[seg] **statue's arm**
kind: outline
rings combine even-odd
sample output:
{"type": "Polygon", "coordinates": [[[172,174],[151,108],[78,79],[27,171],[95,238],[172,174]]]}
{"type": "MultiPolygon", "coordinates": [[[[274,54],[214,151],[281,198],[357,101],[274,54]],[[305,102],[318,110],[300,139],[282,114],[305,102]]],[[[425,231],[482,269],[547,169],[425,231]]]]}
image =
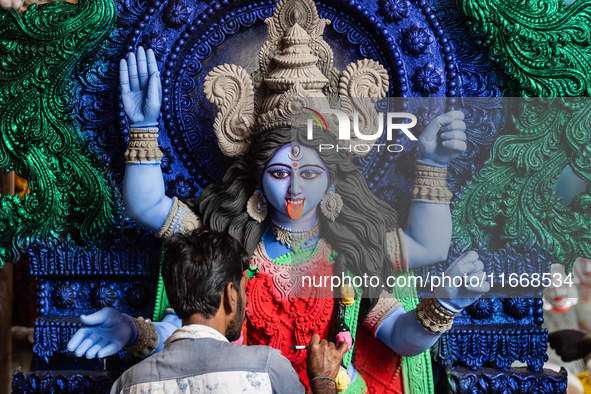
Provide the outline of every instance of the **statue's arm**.
{"type": "Polygon", "coordinates": [[[134,220],[147,229],[155,232],[159,232],[166,220],[170,212],[173,205],[173,200],[165,195],[164,181],[159,161],[151,163],[127,163],[126,166],[123,188],[123,201],[127,215],[134,220]]]}
{"type": "Polygon", "coordinates": [[[436,203],[417,200],[413,200],[410,207],[407,229],[403,230],[399,228],[388,232],[386,236],[387,248],[391,261],[397,272],[432,264],[446,260],[451,240],[452,230],[451,214],[448,203],[436,203]]]}
{"type": "Polygon", "coordinates": [[[201,221],[192,210],[176,198],[172,199],[165,195],[164,182],[159,162],[148,162],[134,163],[127,161],[123,190],[123,200],[127,215],[146,228],[155,232],[158,236],[166,238],[177,232],[187,233],[201,226],[201,221]]]}
{"type": "Polygon", "coordinates": [[[467,283],[474,283],[469,279],[473,277],[478,278],[478,286],[473,287],[467,286],[455,287],[451,284],[438,287],[431,298],[423,298],[415,310],[405,312],[400,302],[384,291],[379,301],[362,323],[374,336],[383,342],[394,351],[403,356],[414,356],[430,348],[444,332],[450,329],[453,323],[453,319],[467,306],[471,304],[491,288],[487,281],[483,263],[478,259],[478,255],[474,252],[468,252],[457,259],[450,265],[444,274],[450,277],[468,277],[467,283]]]}
{"type": "Polygon", "coordinates": [[[408,269],[433,264],[446,260],[452,236],[452,223],[449,205],[452,195],[448,188],[446,177],[448,164],[454,159],[462,154],[467,149],[464,118],[463,112],[458,111],[451,111],[433,119],[421,134],[419,138],[419,151],[412,191],[412,199],[406,231],[404,233],[408,269]]]}
{"type": "Polygon", "coordinates": [[[407,228],[404,232],[404,243],[406,247],[407,261],[407,266],[409,269],[437,263],[447,259],[448,251],[451,242],[452,230],[452,223],[449,203],[438,203],[416,200],[412,200],[408,220],[407,228]]]}
{"type": "MultiPolygon", "coordinates": [[[[153,51],[138,47],[137,59],[135,53],[129,53],[128,60],[122,59],[120,63],[120,79],[123,105],[131,126],[129,146],[125,153],[126,167],[123,188],[123,200],[127,215],[146,228],[166,237],[176,232],[189,231],[200,226],[201,222],[189,208],[177,199],[171,199],[165,195],[164,181],[160,166],[161,152],[158,146],[158,117],[162,100],[160,76],[153,51]]],[[[105,357],[116,353],[124,348],[137,356],[146,356],[162,349],[165,342],[175,330],[181,326],[181,320],[173,313],[168,313],[161,322],[153,323],[147,319],[139,318],[135,319],[112,308],[104,308],[92,315],[79,317],[85,326],[76,332],[66,347],[80,357],[84,355],[88,358],[105,357]]]]}
{"type": "Polygon", "coordinates": [[[418,322],[415,309],[409,312],[405,312],[402,305],[398,300],[384,290],[378,302],[368,315],[363,319],[362,324],[374,337],[379,339],[394,351],[403,356],[413,356],[421,353],[429,348],[436,342],[440,335],[427,330],[418,322]]]}
{"type": "Polygon", "coordinates": [[[189,231],[202,225],[199,219],[183,204],[166,196],[163,177],[160,166],[160,161],[163,155],[158,146],[158,117],[162,101],[162,93],[160,76],[153,50],[145,52],[142,47],[138,47],[137,58],[132,52],[128,56],[128,60],[122,59],[120,63],[120,79],[123,105],[131,126],[129,135],[130,143],[125,153],[126,167],[123,189],[123,198],[126,214],[146,228],[155,232],[160,236],[168,236],[177,231],[189,231]]]}
{"type": "Polygon", "coordinates": [[[375,336],[387,345],[391,349],[399,355],[408,357],[417,355],[429,349],[440,337],[442,333],[433,333],[421,325],[417,319],[416,310],[405,312],[401,305],[387,316],[377,329],[375,336]]]}
{"type": "Polygon", "coordinates": [[[127,215],[148,229],[156,232],[160,230],[172,208],[172,200],[165,195],[164,182],[160,166],[160,161],[163,155],[158,146],[158,118],[162,101],[162,92],[160,76],[153,50],[144,51],[143,47],[138,47],[137,56],[133,53],[129,53],[127,60],[121,58],[120,65],[120,78],[122,103],[130,125],[129,144],[125,154],[126,168],[123,189],[123,200],[127,215]]]}

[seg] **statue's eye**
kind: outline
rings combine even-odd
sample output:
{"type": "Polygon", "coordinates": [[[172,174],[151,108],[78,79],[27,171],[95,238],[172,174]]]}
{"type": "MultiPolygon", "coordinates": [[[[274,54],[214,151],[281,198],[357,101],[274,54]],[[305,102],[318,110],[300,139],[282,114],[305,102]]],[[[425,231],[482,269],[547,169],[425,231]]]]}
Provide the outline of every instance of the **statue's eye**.
{"type": "Polygon", "coordinates": [[[270,171],[269,174],[273,177],[277,179],[284,179],[288,177],[289,177],[290,173],[286,171],[281,170],[277,170],[275,171],[270,171]]]}
{"type": "Polygon", "coordinates": [[[314,179],[318,178],[321,174],[315,171],[308,170],[301,172],[301,174],[302,178],[307,179],[314,179]]]}

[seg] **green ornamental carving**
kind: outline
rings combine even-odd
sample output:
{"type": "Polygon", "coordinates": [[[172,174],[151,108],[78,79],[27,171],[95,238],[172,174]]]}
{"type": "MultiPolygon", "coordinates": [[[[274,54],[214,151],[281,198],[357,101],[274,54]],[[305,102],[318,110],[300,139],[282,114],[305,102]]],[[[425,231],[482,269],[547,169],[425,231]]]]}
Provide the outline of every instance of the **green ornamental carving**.
{"type": "Polygon", "coordinates": [[[591,96],[591,81],[588,74],[591,67],[591,0],[579,0],[569,6],[562,0],[458,0],[458,7],[467,17],[471,32],[477,38],[477,42],[488,49],[490,56],[499,66],[510,83],[511,96],[552,97],[562,97],[591,96]]]}
{"type": "Polygon", "coordinates": [[[509,82],[510,90],[508,95],[530,97],[556,97],[544,99],[524,99],[522,116],[513,119],[495,143],[489,160],[472,182],[458,194],[452,211],[458,246],[466,249],[479,245],[498,248],[505,244],[538,247],[548,250],[553,256],[555,262],[571,266],[577,256],[591,257],[591,127],[589,120],[591,113],[590,91],[591,49],[591,0],[580,0],[568,7],[563,0],[522,1],[502,0],[487,1],[475,0],[459,0],[458,5],[470,21],[472,33],[490,50],[489,55],[498,65],[509,82]],[[573,198],[568,207],[562,207],[552,188],[565,166],[569,164],[574,173],[587,183],[586,191],[573,198]],[[583,96],[586,98],[557,98],[583,96]]]}
{"type": "Polygon", "coordinates": [[[0,125],[0,170],[13,170],[28,180],[32,192],[22,202],[18,197],[0,196],[0,269],[3,262],[12,260],[32,243],[54,244],[66,229],[85,242],[117,227],[118,207],[116,196],[103,164],[89,149],[74,122],[73,111],[76,98],[72,72],[81,59],[98,46],[114,27],[116,12],[114,3],[110,0],[81,0],[77,5],[59,2],[39,7],[32,5],[22,16],[12,10],[0,9],[0,125]]]}

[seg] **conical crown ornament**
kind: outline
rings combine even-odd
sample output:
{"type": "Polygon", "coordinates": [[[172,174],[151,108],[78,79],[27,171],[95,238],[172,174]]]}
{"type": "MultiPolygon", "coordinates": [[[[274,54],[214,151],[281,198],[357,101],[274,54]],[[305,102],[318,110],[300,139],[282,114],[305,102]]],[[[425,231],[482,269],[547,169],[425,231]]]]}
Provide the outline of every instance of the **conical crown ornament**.
{"type": "MultiPolygon", "coordinates": [[[[204,89],[207,99],[218,107],[219,111],[214,123],[214,129],[221,151],[228,156],[241,156],[248,152],[251,142],[258,134],[277,128],[294,126],[303,108],[330,109],[331,98],[340,98],[340,110],[349,114],[353,125],[353,113],[357,111],[359,128],[363,134],[374,134],[378,127],[378,120],[374,105],[376,101],[385,97],[389,84],[388,74],[382,65],[370,59],[365,59],[349,64],[341,74],[333,65],[333,52],[322,36],[325,28],[331,21],[320,18],[313,0],[280,0],[272,16],[265,21],[268,26],[268,38],[259,52],[259,69],[256,73],[258,82],[253,85],[253,79],[241,66],[225,64],[214,68],[205,78],[204,89]]],[[[369,145],[374,142],[358,139],[352,132],[350,140],[339,141],[340,145],[347,146],[362,142],[369,145]]],[[[329,132],[337,137],[338,129],[328,115],[329,132]]],[[[368,153],[359,153],[352,150],[352,154],[361,155],[368,153]]]]}

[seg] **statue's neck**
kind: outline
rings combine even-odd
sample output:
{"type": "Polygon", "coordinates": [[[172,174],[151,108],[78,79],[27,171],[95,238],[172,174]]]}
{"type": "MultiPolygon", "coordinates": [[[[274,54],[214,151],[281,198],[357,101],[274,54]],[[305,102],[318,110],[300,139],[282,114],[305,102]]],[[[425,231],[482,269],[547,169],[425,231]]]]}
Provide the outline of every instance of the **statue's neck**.
{"type": "Polygon", "coordinates": [[[320,240],[320,236],[316,236],[311,238],[294,250],[288,245],[282,243],[278,240],[276,235],[273,229],[269,227],[263,236],[262,241],[267,255],[270,259],[274,259],[287,254],[296,252],[308,249],[315,247],[320,240]]]}

